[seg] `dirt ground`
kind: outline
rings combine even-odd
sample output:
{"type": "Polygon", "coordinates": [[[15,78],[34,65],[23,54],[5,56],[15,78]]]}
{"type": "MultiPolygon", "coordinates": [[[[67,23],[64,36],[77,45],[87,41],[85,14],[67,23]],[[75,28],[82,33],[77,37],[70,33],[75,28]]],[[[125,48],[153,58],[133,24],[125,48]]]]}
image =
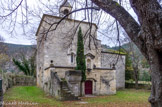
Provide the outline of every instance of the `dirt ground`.
{"type": "Polygon", "coordinates": [[[152,106],[148,103],[136,104],[138,103],[112,103],[98,104],[87,104],[89,103],[83,104],[79,104],[79,102],[74,102],[76,103],[72,102],[64,102],[65,107],[150,107],[152,106]]]}

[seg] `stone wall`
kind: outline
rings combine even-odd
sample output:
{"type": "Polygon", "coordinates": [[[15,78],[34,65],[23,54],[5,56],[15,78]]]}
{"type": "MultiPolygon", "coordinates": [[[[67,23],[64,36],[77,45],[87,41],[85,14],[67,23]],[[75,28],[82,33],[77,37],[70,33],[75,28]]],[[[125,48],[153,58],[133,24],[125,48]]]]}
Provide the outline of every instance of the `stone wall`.
{"type": "Polygon", "coordinates": [[[66,71],[65,75],[65,79],[67,82],[70,89],[75,95],[76,96],[80,96],[80,92],[81,78],[82,77],[81,74],[82,76],[81,71],[73,70],[70,71],[66,71]]]}
{"type": "Polygon", "coordinates": [[[16,85],[17,86],[31,86],[36,85],[36,79],[33,77],[22,75],[17,75],[10,73],[11,74],[7,73],[4,73],[3,76],[1,75],[2,80],[2,84],[3,92],[5,93],[7,89],[11,88],[11,87],[16,85]]]}
{"type": "Polygon", "coordinates": [[[52,29],[56,29],[48,33],[48,37],[44,40],[42,37],[44,34],[49,28],[51,23],[59,22],[61,19],[61,17],[53,16],[44,14],[41,21],[38,29],[36,34],[37,38],[37,45],[38,43],[37,52],[37,85],[43,88],[44,88],[44,84],[49,81],[48,78],[49,71],[45,70],[50,64],[51,60],[53,60],[54,67],[55,66],[66,66],[66,67],[62,68],[56,68],[55,70],[61,78],[65,77],[65,72],[67,68],[76,66],[76,61],[77,41],[77,36],[78,28],[80,27],[82,28],[82,32],[85,38],[84,39],[84,53],[86,57],[86,65],[91,69],[93,69],[93,67],[104,68],[112,68],[113,64],[116,64],[116,87],[119,88],[124,88],[125,86],[125,55],[120,55],[112,53],[106,52],[102,52],[101,43],[101,41],[93,38],[96,37],[97,39],[97,27],[94,23],[93,25],[92,23],[91,30],[89,30],[89,23],[87,22],[81,22],[77,20],[70,19],[66,19],[60,22],[58,26],[54,25],[50,28],[52,29]],[[93,37],[92,38],[88,36],[90,32],[93,37]],[[70,60],[73,59],[73,61],[70,60]]]}
{"type": "Polygon", "coordinates": [[[47,81],[43,83],[43,90],[47,93],[51,93],[49,94],[53,96],[57,99],[62,100],[78,100],[78,96],[80,95],[80,86],[81,76],[81,72],[79,71],[70,71],[62,72],[66,74],[64,74],[64,78],[60,78],[60,75],[57,71],[56,73],[54,68],[49,68],[44,71],[46,72],[45,76],[49,78],[45,80],[47,81]]]}
{"type": "MultiPolygon", "coordinates": [[[[151,83],[149,84],[138,83],[138,89],[142,89],[151,90],[151,83]]],[[[126,82],[125,85],[126,88],[130,88],[135,89],[136,87],[135,83],[130,83],[126,82]]]]}
{"type": "Polygon", "coordinates": [[[61,95],[61,79],[58,77],[57,72],[51,72],[51,86],[50,91],[51,95],[55,97],[56,98],[61,99],[59,98],[61,95]]]}
{"type": "MultiPolygon", "coordinates": [[[[57,30],[48,33],[48,37],[46,40],[44,44],[44,52],[43,50],[44,56],[44,67],[48,67],[50,63],[51,59],[52,61],[53,59],[55,67],[56,66],[74,66],[76,65],[75,61],[74,63],[71,63],[70,57],[71,59],[71,53],[74,53],[76,59],[77,41],[77,31],[78,33],[77,27],[79,23],[80,23],[80,27],[82,28],[83,35],[85,35],[89,31],[88,27],[89,29],[88,23],[81,23],[79,21],[71,20],[64,20],[66,21],[62,21],[57,28],[57,30]],[[71,39],[73,39],[73,40],[71,43],[71,39]],[[76,34],[75,32],[76,29],[76,34]],[[69,45],[70,44],[72,45],[69,45]]],[[[91,39],[91,50],[89,50],[88,45],[88,37],[86,41],[85,39],[84,50],[85,48],[85,54],[90,53],[91,53],[95,56],[96,56],[94,60],[96,66],[99,66],[100,62],[99,56],[96,52],[95,47],[93,41],[95,39],[91,39]]],[[[50,23],[57,22],[61,19],[57,17],[53,17],[47,16],[43,19],[50,23]]],[[[92,25],[92,29],[91,31],[92,35],[96,35],[96,26],[94,25],[92,25]]],[[[48,27],[49,25],[44,23],[43,25],[42,23],[42,27],[48,27]]]]}
{"type": "Polygon", "coordinates": [[[65,72],[71,70],[75,69],[73,68],[75,67],[62,67],[57,66],[53,67],[50,67],[45,69],[42,77],[42,82],[39,84],[42,84],[37,86],[43,86],[40,88],[42,88],[46,91],[44,92],[49,92],[49,88],[47,84],[50,84],[51,78],[51,71],[56,72],[57,72],[57,76],[58,75],[60,79],[63,78],[65,78],[65,72]]]}
{"type": "MultiPolygon", "coordinates": [[[[95,37],[97,38],[97,26],[94,24],[92,24],[92,27],[90,31],[89,28],[89,24],[88,22],[84,22],[80,23],[80,21],[69,19],[63,20],[57,27],[57,29],[52,31],[48,33],[48,37],[45,41],[41,39],[43,32],[44,32],[49,28],[49,24],[48,24],[45,22],[52,23],[60,21],[61,17],[47,15],[43,15],[42,20],[39,26],[38,30],[36,34],[37,38],[37,43],[38,45],[37,50],[38,48],[37,55],[37,76],[38,80],[37,82],[38,86],[43,87],[41,83],[43,82],[44,69],[48,67],[50,65],[50,61],[53,60],[54,65],[57,66],[76,66],[76,61],[75,61],[76,57],[77,43],[77,34],[78,30],[77,28],[81,27],[82,28],[82,32],[84,36],[88,36],[89,32],[90,33],[95,37]],[[72,64],[71,61],[71,56],[72,52],[74,55],[74,61],[72,64]],[[41,40],[41,44],[40,42],[41,40]]],[[[95,57],[92,62],[93,62],[92,67],[94,63],[97,67],[100,67],[101,66],[100,59],[101,61],[101,56],[99,51],[101,48],[101,41],[96,39],[91,38],[91,44],[90,42],[91,47],[91,51],[88,46],[89,44],[89,37],[87,37],[85,41],[84,39],[84,43],[85,55],[89,53],[90,53],[95,56],[95,57]],[[98,50],[97,51],[95,46],[98,46],[98,50]]],[[[57,26],[53,25],[51,29],[53,29],[57,26]]]]}
{"type": "MultiPolygon", "coordinates": [[[[93,83],[93,88],[92,93],[95,95],[107,95],[116,94],[116,71],[112,69],[105,69],[97,68],[95,69],[89,73],[87,73],[87,80],[91,80],[93,83]]],[[[83,82],[83,86],[84,88],[84,84],[83,82]]],[[[83,93],[84,95],[84,91],[83,89],[83,93]]]]}
{"type": "Polygon", "coordinates": [[[108,52],[102,52],[101,55],[101,67],[106,68],[112,68],[114,63],[115,64],[117,65],[115,65],[116,71],[116,85],[117,89],[124,88],[125,88],[125,55],[116,54],[108,52]]]}
{"type": "MultiPolygon", "coordinates": [[[[46,82],[44,82],[44,86],[43,88],[45,92],[50,93],[55,96],[58,97],[59,93],[61,89],[61,85],[57,82],[58,80],[61,81],[61,79],[62,79],[66,81],[69,89],[73,93],[77,96],[78,96],[80,92],[81,74],[80,74],[76,71],[69,67],[65,68],[58,68],[53,67],[46,69],[44,75],[45,73],[46,82]],[[60,79],[60,80],[56,78],[57,77],[50,73],[53,72],[57,72],[57,75],[60,79]],[[67,70],[70,69],[72,70],[67,70]],[[54,82],[51,82],[52,81],[54,82]]],[[[89,80],[93,82],[92,93],[94,95],[108,95],[115,94],[116,92],[116,70],[112,69],[104,68],[96,68],[89,72],[87,71],[86,70],[87,74],[87,80],[89,80]]],[[[83,81],[82,86],[82,95],[85,95],[84,88],[85,90],[85,84],[83,81]]]]}

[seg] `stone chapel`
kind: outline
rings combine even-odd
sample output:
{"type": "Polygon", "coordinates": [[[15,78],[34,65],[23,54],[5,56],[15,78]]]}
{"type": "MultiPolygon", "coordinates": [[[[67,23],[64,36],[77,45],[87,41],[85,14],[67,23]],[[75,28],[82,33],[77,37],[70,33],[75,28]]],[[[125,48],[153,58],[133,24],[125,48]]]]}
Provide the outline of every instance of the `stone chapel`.
{"type": "Polygon", "coordinates": [[[83,95],[104,95],[115,94],[117,89],[125,87],[125,55],[120,54],[116,54],[112,52],[109,52],[101,47],[101,41],[97,39],[97,28],[96,24],[72,19],[72,15],[67,16],[69,17],[64,18],[65,15],[72,11],[72,7],[69,2],[65,0],[62,4],[59,9],[59,16],[55,16],[44,14],[39,25],[38,29],[36,33],[37,43],[37,86],[41,87],[44,91],[57,98],[64,100],[73,99],[77,99],[78,96],[83,95]],[[77,39],[77,36],[79,27],[81,27],[84,38],[84,52],[86,59],[86,68],[87,66],[86,75],[86,81],[82,83],[81,80],[81,72],[75,70],[76,64],[77,39]]]}

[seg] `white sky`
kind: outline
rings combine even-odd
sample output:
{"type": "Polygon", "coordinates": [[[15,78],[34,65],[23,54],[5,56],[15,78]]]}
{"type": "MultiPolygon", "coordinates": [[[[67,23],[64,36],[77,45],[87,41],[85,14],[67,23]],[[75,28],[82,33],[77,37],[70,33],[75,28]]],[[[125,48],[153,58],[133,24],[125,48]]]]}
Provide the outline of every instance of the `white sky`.
{"type": "Polygon", "coordinates": [[[19,44],[29,45],[33,44],[33,41],[32,41],[25,37],[20,35],[21,36],[12,37],[12,36],[7,34],[2,31],[0,31],[0,33],[4,38],[6,43],[19,44]]]}
{"type": "MultiPolygon", "coordinates": [[[[32,42],[35,42],[33,38],[34,37],[36,36],[33,34],[32,35],[29,33],[30,36],[28,37],[22,35],[22,31],[23,33],[22,29],[18,28],[16,28],[16,31],[19,32],[15,35],[17,36],[12,36],[6,32],[7,30],[6,28],[6,31],[2,29],[0,29],[0,35],[4,37],[5,41],[5,42],[10,43],[17,44],[21,44],[30,45],[34,43],[32,42]]],[[[29,8],[33,8],[31,9],[37,8],[39,2],[38,1],[40,0],[27,0],[29,8]]],[[[99,33],[98,36],[100,36],[99,39],[101,39],[102,43],[102,44],[106,44],[111,45],[110,41],[108,44],[107,42],[109,38],[106,38],[102,36],[101,37],[99,33]]],[[[33,21],[37,23],[34,24],[35,29],[36,28],[37,28],[39,24],[40,19],[38,19],[37,22],[35,21],[33,21]]],[[[129,11],[133,16],[134,17],[136,17],[135,19],[137,20],[137,17],[136,16],[132,9],[129,11]]],[[[104,25],[106,24],[103,24],[98,27],[102,28],[106,27],[104,25]]],[[[43,2],[53,1],[54,4],[55,0],[47,0],[49,1],[45,1],[43,2]]],[[[112,35],[111,32],[110,35],[112,35]]],[[[49,5],[51,5],[50,3],[49,5]]],[[[1,24],[0,26],[1,28],[1,24]]],[[[100,28],[99,30],[101,30],[100,28]]]]}
{"type": "MultiPolygon", "coordinates": [[[[13,35],[9,34],[7,30],[9,29],[5,28],[6,29],[0,29],[0,34],[4,39],[6,43],[19,44],[30,45],[35,43],[35,39],[33,39],[32,40],[28,37],[25,36],[21,33],[23,32],[22,29],[17,27],[16,30],[17,34],[15,35],[16,34],[13,35]]],[[[38,0],[27,0],[27,1],[29,8],[33,7],[32,8],[38,3],[38,0]]],[[[18,19],[22,17],[18,16],[18,19]]],[[[3,26],[1,25],[0,25],[1,28],[3,26]]],[[[33,35],[34,38],[36,38],[34,36],[36,35],[33,35]]],[[[18,0],[17,0],[18,2],[20,1],[18,0]]]]}

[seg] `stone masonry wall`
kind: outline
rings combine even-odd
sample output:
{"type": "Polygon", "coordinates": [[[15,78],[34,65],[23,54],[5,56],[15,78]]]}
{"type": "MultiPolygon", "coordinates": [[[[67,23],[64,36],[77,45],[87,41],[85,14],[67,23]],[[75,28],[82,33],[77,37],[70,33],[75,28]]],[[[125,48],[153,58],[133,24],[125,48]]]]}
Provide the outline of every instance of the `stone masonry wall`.
{"type": "Polygon", "coordinates": [[[116,85],[117,89],[124,88],[125,88],[125,55],[120,55],[106,52],[102,52],[101,55],[101,67],[106,68],[112,68],[114,63],[115,64],[117,65],[115,65],[116,71],[116,83],[117,81],[116,85]]]}
{"type": "MultiPolygon", "coordinates": [[[[108,95],[115,94],[116,92],[116,74],[115,70],[101,69],[95,69],[89,73],[87,73],[87,80],[91,80],[93,83],[93,89],[92,91],[94,95],[108,95]]],[[[83,89],[83,93],[84,95],[84,91],[83,89]]],[[[83,86],[84,88],[84,83],[83,86]]]]}
{"type": "MultiPolygon", "coordinates": [[[[80,22],[68,20],[63,20],[65,21],[61,22],[57,28],[57,30],[48,33],[48,37],[45,42],[44,47],[44,67],[48,67],[50,63],[50,60],[53,60],[55,66],[74,66],[77,64],[75,63],[71,63],[70,56],[70,54],[73,52],[76,56],[77,44],[77,34],[78,30],[76,28],[79,23],[80,22]],[[76,34],[75,31],[75,29],[76,30],[76,34]],[[70,40],[72,39],[73,41],[70,40]]],[[[89,50],[88,45],[89,42],[88,37],[85,41],[84,47],[85,51],[85,54],[90,53],[91,53],[95,56],[96,56],[94,60],[96,66],[100,66],[100,60],[98,56],[99,56],[96,52],[95,47],[93,42],[93,38],[91,41],[91,50],[89,50]]],[[[82,32],[84,36],[88,31],[88,27],[89,29],[88,23],[81,23],[80,26],[82,28],[82,32]]],[[[57,22],[60,20],[59,18],[55,17],[46,17],[45,20],[50,23],[57,22]]],[[[91,34],[96,36],[96,27],[93,25],[91,31],[93,33],[91,34]]],[[[41,26],[43,26],[48,27],[47,23],[41,26]]],[[[55,27],[54,25],[53,29],[55,27]]]]}
{"type": "MultiPolygon", "coordinates": [[[[69,68],[56,68],[52,67],[54,68],[49,68],[45,70],[44,75],[44,80],[47,82],[44,82],[43,88],[45,92],[50,93],[55,96],[57,97],[58,94],[60,89],[59,88],[60,86],[55,78],[51,78],[51,72],[57,72],[58,77],[67,81],[68,85],[69,85],[71,90],[75,95],[79,95],[80,88],[80,84],[79,80],[81,79],[77,73],[77,72],[69,68]],[[69,74],[68,71],[71,71],[69,74]],[[52,81],[54,82],[51,82],[52,81]]],[[[87,80],[91,80],[93,83],[93,95],[106,95],[115,94],[116,92],[116,70],[110,69],[94,68],[89,74],[87,70],[87,80]]],[[[84,95],[85,94],[84,89],[84,82],[82,85],[82,95],[84,95]]]]}
{"type": "Polygon", "coordinates": [[[45,70],[45,74],[46,78],[49,78],[45,80],[47,81],[43,83],[43,90],[47,93],[48,93],[53,96],[57,99],[62,100],[78,100],[78,96],[80,95],[80,87],[81,75],[81,71],[67,71],[60,74],[61,73],[55,72],[56,69],[52,67],[49,68],[45,70]],[[64,78],[59,78],[63,76],[61,74],[65,73],[64,76],[64,78]]]}
{"type": "MultiPolygon", "coordinates": [[[[61,18],[56,16],[44,15],[43,16],[42,20],[46,20],[46,22],[44,21],[41,21],[41,22],[36,35],[37,37],[37,43],[38,45],[37,50],[38,48],[37,55],[37,84],[38,86],[43,88],[44,74],[44,69],[48,67],[50,65],[50,61],[53,60],[54,65],[57,66],[76,66],[75,57],[76,59],[77,41],[77,32],[78,32],[77,28],[82,27],[82,32],[84,36],[90,32],[89,27],[89,23],[85,22],[80,23],[80,21],[69,19],[63,20],[57,27],[57,29],[48,33],[48,38],[47,36],[46,40],[42,40],[43,32],[44,32],[49,28],[49,24],[45,23],[48,22],[49,23],[58,22],[61,18]],[[71,53],[74,53],[75,55],[74,59],[74,63],[71,63],[70,57],[71,59],[71,53]],[[79,27],[78,26],[79,23],[79,27]]],[[[95,57],[93,60],[94,63],[92,63],[98,67],[100,67],[101,63],[100,62],[101,59],[99,51],[101,46],[101,41],[91,38],[91,50],[89,50],[88,45],[89,37],[87,37],[87,39],[83,41],[85,41],[85,54],[90,53],[94,55],[95,57]],[[95,50],[94,41],[96,45],[97,43],[98,49],[97,51],[96,48],[95,50]]],[[[91,34],[96,37],[97,37],[97,28],[95,24],[92,24],[91,34]]],[[[57,26],[53,25],[51,29],[53,29],[57,26]]]]}
{"type": "Polygon", "coordinates": [[[33,77],[22,75],[18,75],[5,73],[2,75],[4,76],[0,75],[2,79],[2,83],[3,93],[5,93],[7,89],[11,88],[11,87],[16,85],[17,86],[31,86],[36,85],[36,79],[33,77]]]}

